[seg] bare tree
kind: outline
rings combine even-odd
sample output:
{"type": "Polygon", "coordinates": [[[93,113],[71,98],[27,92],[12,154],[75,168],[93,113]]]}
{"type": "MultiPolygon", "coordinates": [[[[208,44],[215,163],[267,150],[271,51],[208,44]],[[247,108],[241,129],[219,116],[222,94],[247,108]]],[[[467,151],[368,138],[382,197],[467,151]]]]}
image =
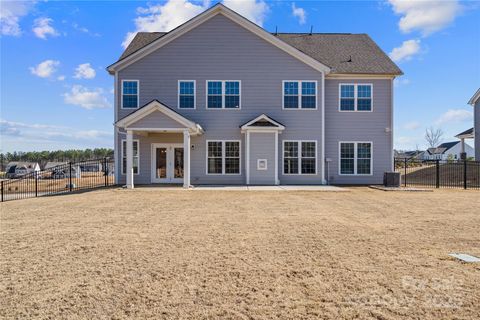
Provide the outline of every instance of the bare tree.
{"type": "Polygon", "coordinates": [[[432,127],[428,128],[427,127],[425,134],[425,139],[431,148],[432,147],[437,147],[438,145],[442,140],[444,133],[440,128],[436,129],[432,127]]]}

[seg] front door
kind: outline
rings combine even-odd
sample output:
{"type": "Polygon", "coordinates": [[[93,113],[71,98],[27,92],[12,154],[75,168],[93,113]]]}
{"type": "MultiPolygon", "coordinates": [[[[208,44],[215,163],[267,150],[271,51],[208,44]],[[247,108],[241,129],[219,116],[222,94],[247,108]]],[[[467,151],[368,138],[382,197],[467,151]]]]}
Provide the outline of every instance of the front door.
{"type": "Polygon", "coordinates": [[[152,183],[183,183],[184,161],[183,144],[152,144],[152,183]]]}

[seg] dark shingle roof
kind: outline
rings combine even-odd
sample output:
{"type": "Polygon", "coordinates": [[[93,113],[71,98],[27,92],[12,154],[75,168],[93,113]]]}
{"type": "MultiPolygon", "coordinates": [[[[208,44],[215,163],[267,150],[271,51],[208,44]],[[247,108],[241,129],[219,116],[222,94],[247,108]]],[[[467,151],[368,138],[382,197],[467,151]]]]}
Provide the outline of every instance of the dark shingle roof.
{"type": "Polygon", "coordinates": [[[367,34],[297,34],[281,33],[276,36],[287,43],[331,68],[333,73],[353,73],[376,74],[392,74],[399,75],[404,74],[376,44],[367,34]]]}
{"type": "Polygon", "coordinates": [[[136,51],[140,49],[165,35],[167,33],[165,32],[138,32],[135,36],[131,43],[130,43],[126,49],[122,54],[119,59],[120,60],[130,55],[136,51]]]}
{"type": "MultiPolygon", "coordinates": [[[[278,33],[276,37],[322,63],[330,67],[333,73],[372,74],[388,74],[401,75],[403,73],[375,43],[367,34],[308,34],[278,33]]],[[[123,53],[119,60],[121,60],[165,35],[167,33],[159,32],[139,32],[123,53]]]]}
{"type": "Polygon", "coordinates": [[[461,142],[459,141],[455,141],[453,142],[449,142],[443,143],[439,146],[437,147],[440,148],[446,148],[444,149],[448,150],[453,147],[457,144],[461,142]]]}

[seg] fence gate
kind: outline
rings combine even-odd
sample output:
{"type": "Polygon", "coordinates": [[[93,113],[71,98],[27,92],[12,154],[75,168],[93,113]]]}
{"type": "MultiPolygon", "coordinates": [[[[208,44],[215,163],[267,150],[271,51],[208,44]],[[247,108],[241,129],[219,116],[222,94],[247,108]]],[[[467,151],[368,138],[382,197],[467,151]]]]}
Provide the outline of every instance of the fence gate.
{"type": "Polygon", "coordinates": [[[452,188],[475,189],[480,189],[480,161],[454,160],[422,160],[406,158],[395,158],[395,170],[401,174],[401,182],[404,187],[412,186],[438,188],[452,188]]]}
{"type": "Polygon", "coordinates": [[[110,158],[104,158],[102,159],[88,160],[77,162],[70,162],[40,171],[18,176],[11,172],[9,178],[1,181],[1,202],[42,196],[60,194],[82,190],[92,189],[114,185],[114,161],[110,158]]]}

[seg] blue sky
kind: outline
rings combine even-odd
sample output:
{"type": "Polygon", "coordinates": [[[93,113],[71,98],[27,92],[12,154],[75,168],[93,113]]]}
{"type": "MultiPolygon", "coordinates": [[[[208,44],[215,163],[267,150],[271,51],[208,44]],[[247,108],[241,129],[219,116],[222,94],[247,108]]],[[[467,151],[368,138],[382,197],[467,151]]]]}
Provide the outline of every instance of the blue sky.
{"type": "MultiPolygon", "coordinates": [[[[177,0],[141,2],[137,1],[106,1],[86,2],[64,1],[8,2],[1,0],[1,46],[0,149],[6,151],[52,150],[70,148],[113,147],[113,79],[104,69],[119,57],[124,46],[136,31],[167,31],[217,2],[177,0]]],[[[293,1],[223,0],[225,4],[272,32],[277,26],[279,32],[308,32],[313,24],[313,32],[335,32],[368,33],[386,53],[396,60],[405,75],[397,79],[395,89],[395,147],[402,149],[425,148],[424,132],[426,127],[439,127],[445,132],[444,141],[453,140],[454,135],[473,126],[473,108],[466,103],[480,85],[480,2],[434,1],[293,1]]]]}

